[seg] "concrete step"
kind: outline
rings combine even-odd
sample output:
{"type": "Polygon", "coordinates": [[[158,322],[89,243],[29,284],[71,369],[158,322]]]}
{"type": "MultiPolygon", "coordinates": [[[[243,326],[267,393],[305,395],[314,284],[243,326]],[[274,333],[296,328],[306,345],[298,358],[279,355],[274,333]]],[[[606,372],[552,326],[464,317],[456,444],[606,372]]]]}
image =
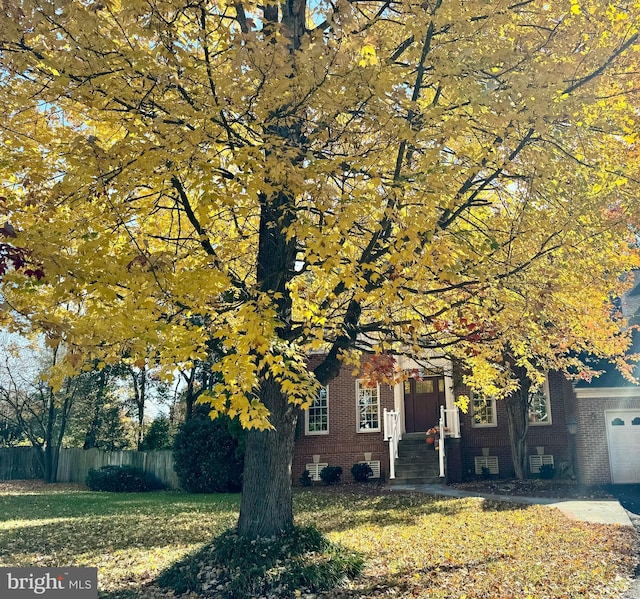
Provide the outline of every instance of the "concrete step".
{"type": "Polygon", "coordinates": [[[405,438],[399,440],[399,444],[410,445],[426,445],[426,435],[421,434],[420,437],[412,438],[407,439],[405,438]]]}
{"type": "Polygon", "coordinates": [[[414,447],[398,446],[398,454],[400,458],[416,458],[424,460],[433,460],[437,461],[438,457],[438,452],[426,445],[419,447],[414,447]]]}
{"type": "Polygon", "coordinates": [[[426,434],[426,430],[425,432],[407,433],[403,433],[401,441],[420,441],[424,442],[425,440],[426,434]]]}
{"type": "Polygon", "coordinates": [[[410,477],[398,476],[397,474],[395,479],[390,479],[389,482],[390,485],[415,484],[442,484],[445,482],[439,476],[435,477],[410,477]]]}
{"type": "Polygon", "coordinates": [[[425,463],[427,462],[404,462],[396,460],[396,474],[399,472],[417,472],[415,473],[427,472],[431,473],[432,472],[440,473],[440,462],[425,463]]]}
{"type": "Polygon", "coordinates": [[[433,446],[426,443],[426,435],[422,433],[403,434],[403,439],[399,440],[398,451],[399,456],[396,460],[395,467],[396,478],[389,480],[390,484],[436,484],[444,482],[439,476],[439,453],[434,450],[433,446]]]}

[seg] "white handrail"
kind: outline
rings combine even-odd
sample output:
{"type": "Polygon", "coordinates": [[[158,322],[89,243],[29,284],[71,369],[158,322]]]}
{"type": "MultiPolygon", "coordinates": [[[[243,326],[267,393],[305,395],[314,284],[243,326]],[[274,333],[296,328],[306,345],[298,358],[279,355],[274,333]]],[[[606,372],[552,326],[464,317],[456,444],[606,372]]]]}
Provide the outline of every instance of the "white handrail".
{"type": "Polygon", "coordinates": [[[445,476],[445,436],[450,433],[447,426],[446,414],[448,410],[441,406],[440,411],[439,429],[440,433],[438,441],[439,459],[439,476],[444,479],[445,476]]]}
{"type": "Polygon", "coordinates": [[[459,408],[457,406],[451,409],[446,409],[441,405],[441,420],[440,425],[441,437],[443,432],[445,437],[461,438],[460,429],[459,408]]]}
{"type": "Polygon", "coordinates": [[[385,408],[383,413],[384,433],[384,440],[389,442],[389,454],[390,464],[389,479],[395,479],[395,461],[398,456],[398,446],[400,438],[399,411],[390,411],[385,408]]]}

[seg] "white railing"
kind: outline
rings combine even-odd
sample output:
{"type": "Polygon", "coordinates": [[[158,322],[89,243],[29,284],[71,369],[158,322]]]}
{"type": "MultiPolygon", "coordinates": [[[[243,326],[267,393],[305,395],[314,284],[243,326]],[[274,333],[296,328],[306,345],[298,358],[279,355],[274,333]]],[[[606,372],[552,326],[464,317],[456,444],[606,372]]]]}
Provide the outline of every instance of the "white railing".
{"type": "Polygon", "coordinates": [[[460,425],[459,410],[457,406],[451,409],[446,409],[441,406],[441,419],[440,426],[441,424],[440,432],[444,431],[444,437],[460,438],[460,425]]]}
{"type": "Polygon", "coordinates": [[[398,446],[401,432],[400,429],[400,416],[399,411],[390,411],[385,408],[383,413],[384,435],[384,440],[389,442],[389,452],[390,464],[389,479],[395,479],[395,461],[398,456],[398,446]]]}
{"type": "Polygon", "coordinates": [[[444,478],[446,474],[446,470],[445,437],[460,438],[460,430],[459,411],[457,407],[450,409],[446,409],[442,405],[440,411],[439,429],[440,433],[438,442],[439,456],[439,476],[444,478]]]}

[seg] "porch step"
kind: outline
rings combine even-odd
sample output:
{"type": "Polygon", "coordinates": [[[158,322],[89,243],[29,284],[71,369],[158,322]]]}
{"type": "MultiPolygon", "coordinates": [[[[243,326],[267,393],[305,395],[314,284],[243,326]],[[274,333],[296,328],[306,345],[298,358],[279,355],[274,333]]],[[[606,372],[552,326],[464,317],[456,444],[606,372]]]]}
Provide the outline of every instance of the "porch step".
{"type": "Polygon", "coordinates": [[[409,435],[405,434],[399,442],[398,451],[399,456],[396,460],[395,465],[396,478],[389,480],[390,484],[432,484],[445,482],[439,476],[439,453],[427,444],[424,433],[418,433],[409,435]]]}
{"type": "Polygon", "coordinates": [[[439,477],[397,477],[397,475],[395,479],[390,479],[389,482],[390,485],[396,485],[429,484],[444,484],[444,480],[439,477]]]}
{"type": "Polygon", "coordinates": [[[408,462],[400,461],[396,461],[395,471],[396,477],[401,476],[422,476],[439,477],[439,462],[432,463],[429,461],[425,462],[417,461],[408,462]]]}
{"type": "Polygon", "coordinates": [[[407,442],[403,440],[399,441],[398,452],[400,458],[416,458],[431,459],[434,455],[437,457],[437,452],[432,445],[428,445],[424,439],[418,442],[411,441],[407,442]]]}
{"type": "Polygon", "coordinates": [[[420,441],[424,443],[425,442],[426,432],[417,432],[413,433],[403,433],[402,436],[402,441],[420,441]]]}

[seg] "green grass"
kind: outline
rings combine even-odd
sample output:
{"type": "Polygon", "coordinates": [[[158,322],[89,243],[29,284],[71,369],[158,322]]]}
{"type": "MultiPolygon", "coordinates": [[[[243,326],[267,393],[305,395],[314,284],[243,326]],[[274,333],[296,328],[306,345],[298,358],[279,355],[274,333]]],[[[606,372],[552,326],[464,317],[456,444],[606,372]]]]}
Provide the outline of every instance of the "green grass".
{"type": "Polygon", "coordinates": [[[131,583],[146,583],[156,577],[162,569],[234,524],[237,517],[239,495],[193,495],[165,492],[143,493],[95,493],[87,491],[55,492],[55,486],[34,492],[0,494],[0,562],[5,565],[69,566],[73,565],[98,567],[102,589],[110,591],[129,587],[131,583]]]}
{"type": "MultiPolygon", "coordinates": [[[[543,599],[620,597],[635,566],[635,532],[630,528],[580,523],[566,519],[560,512],[541,506],[525,507],[487,502],[477,499],[453,499],[393,493],[363,493],[355,487],[301,490],[295,494],[295,511],[298,525],[315,525],[331,540],[365,555],[364,574],[348,587],[334,591],[327,597],[427,597],[461,599],[465,597],[543,599]]],[[[0,561],[3,565],[98,566],[102,598],[164,599],[173,596],[151,584],[162,571],[234,525],[237,515],[239,495],[195,495],[165,492],[141,494],[94,493],[53,486],[21,490],[18,486],[4,485],[0,495],[0,561]]]]}

